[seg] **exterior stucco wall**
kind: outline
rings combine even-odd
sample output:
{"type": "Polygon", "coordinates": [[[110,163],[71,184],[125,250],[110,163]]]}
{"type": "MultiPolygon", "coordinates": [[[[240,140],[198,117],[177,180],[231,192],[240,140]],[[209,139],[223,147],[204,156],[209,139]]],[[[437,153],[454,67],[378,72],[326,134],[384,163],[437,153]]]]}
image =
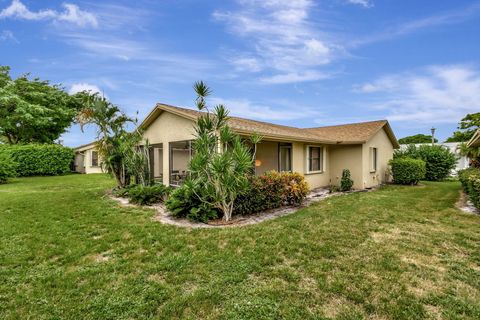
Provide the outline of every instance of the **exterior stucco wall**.
{"type": "Polygon", "coordinates": [[[162,112],[150,125],[144,133],[144,138],[148,139],[149,143],[154,144],[163,143],[163,182],[165,185],[169,185],[169,178],[170,148],[169,143],[179,141],[192,140],[194,137],[194,121],[166,112],[162,112]]]}
{"type": "Polygon", "coordinates": [[[101,157],[99,155],[98,159],[98,162],[99,166],[92,166],[92,151],[96,151],[96,147],[91,147],[87,148],[84,148],[80,150],[77,150],[75,156],[75,166],[77,172],[89,174],[94,173],[103,173],[103,171],[100,165],[102,161],[101,157]]]}
{"type": "Polygon", "coordinates": [[[353,188],[362,190],[363,186],[362,145],[337,145],[330,147],[330,178],[331,184],[339,186],[341,181],[342,171],[345,169],[349,169],[351,173],[351,177],[354,182],[353,188]]]}
{"type": "Polygon", "coordinates": [[[384,129],[381,129],[375,136],[362,146],[362,157],[364,177],[363,175],[364,183],[364,188],[374,187],[380,184],[387,182],[389,178],[388,173],[388,163],[393,157],[394,148],[384,129]],[[371,172],[371,165],[372,161],[371,157],[370,148],[377,148],[377,168],[375,172],[371,172]]]}
{"type": "Polygon", "coordinates": [[[295,153],[293,157],[294,159],[294,166],[293,171],[295,171],[303,174],[310,188],[311,189],[328,186],[330,183],[330,151],[329,146],[314,144],[294,143],[295,149],[294,147],[295,153]],[[322,172],[316,172],[308,173],[308,146],[323,147],[322,172]]]}

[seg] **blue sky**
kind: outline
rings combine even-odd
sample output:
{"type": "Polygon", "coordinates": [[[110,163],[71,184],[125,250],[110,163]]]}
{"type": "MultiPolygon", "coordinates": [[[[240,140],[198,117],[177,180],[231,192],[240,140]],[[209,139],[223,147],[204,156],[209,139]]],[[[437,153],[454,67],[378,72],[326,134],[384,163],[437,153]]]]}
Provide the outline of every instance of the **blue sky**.
{"type": "MultiPolygon", "coordinates": [[[[388,118],[398,138],[417,133],[429,134],[431,126],[437,127],[437,136],[441,139],[448,137],[465,114],[480,111],[480,1],[396,0],[262,0],[202,1],[198,0],[76,1],[54,1],[0,0],[0,64],[11,66],[14,77],[25,72],[63,85],[70,92],[86,89],[101,91],[113,102],[133,116],[138,111],[140,120],[159,102],[183,106],[193,106],[194,96],[192,85],[195,80],[205,80],[213,89],[212,104],[225,103],[233,115],[300,127],[309,127],[388,118]]],[[[94,140],[93,127],[83,133],[74,125],[62,138],[67,146],[75,146],[94,140]]]]}

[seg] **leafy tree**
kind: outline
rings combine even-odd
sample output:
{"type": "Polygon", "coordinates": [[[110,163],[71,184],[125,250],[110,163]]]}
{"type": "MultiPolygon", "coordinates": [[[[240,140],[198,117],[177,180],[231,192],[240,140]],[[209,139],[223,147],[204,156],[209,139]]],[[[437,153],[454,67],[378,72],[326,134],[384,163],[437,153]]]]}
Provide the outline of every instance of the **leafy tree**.
{"type": "Polygon", "coordinates": [[[0,136],[3,141],[10,144],[25,143],[51,143],[61,135],[72,122],[81,105],[81,94],[74,95],[70,95],[63,90],[59,85],[52,85],[47,81],[40,80],[39,78],[29,79],[28,74],[19,77],[13,80],[10,76],[10,68],[6,66],[0,66],[0,136]]]}
{"type": "MultiPolygon", "coordinates": [[[[228,110],[222,105],[218,105],[211,111],[206,104],[206,97],[212,92],[202,81],[195,83],[194,88],[197,95],[196,103],[198,110],[207,112],[198,118],[195,128],[196,139],[194,143],[195,153],[190,163],[191,179],[194,185],[193,190],[200,190],[197,195],[200,200],[221,211],[225,221],[229,221],[232,215],[235,199],[249,188],[248,174],[252,173],[253,159],[250,149],[230,128],[227,123],[228,117],[228,110]],[[201,188],[194,187],[201,186],[201,188]]],[[[253,145],[259,142],[258,135],[254,135],[253,145]]]]}
{"type": "MultiPolygon", "coordinates": [[[[432,137],[431,135],[419,134],[415,134],[417,135],[408,136],[400,139],[397,141],[401,144],[412,144],[431,143],[432,141],[432,137]]],[[[436,138],[435,137],[435,143],[439,141],[436,138]]]]}
{"type": "Polygon", "coordinates": [[[116,106],[97,94],[85,97],[84,107],[77,116],[77,120],[82,127],[88,124],[93,124],[97,126],[97,147],[100,155],[103,160],[102,165],[108,173],[112,174],[115,178],[119,188],[123,188],[129,185],[133,175],[142,185],[148,185],[150,182],[149,170],[148,143],[143,141],[142,133],[137,129],[132,132],[127,131],[128,124],[135,124],[135,120],[129,117],[116,106]]]}
{"type": "Polygon", "coordinates": [[[452,136],[447,139],[446,142],[464,142],[469,141],[472,137],[476,130],[480,128],[480,111],[479,113],[468,114],[463,118],[461,120],[458,127],[459,130],[455,131],[452,136]]]}

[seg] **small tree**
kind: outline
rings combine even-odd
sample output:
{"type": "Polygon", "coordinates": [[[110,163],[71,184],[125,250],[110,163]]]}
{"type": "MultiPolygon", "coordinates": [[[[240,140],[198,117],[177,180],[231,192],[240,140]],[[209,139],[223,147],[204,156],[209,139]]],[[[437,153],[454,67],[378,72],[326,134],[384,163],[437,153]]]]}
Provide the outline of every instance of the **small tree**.
{"type": "MultiPolygon", "coordinates": [[[[248,146],[244,144],[240,137],[234,133],[227,124],[228,116],[228,110],[222,105],[217,105],[211,111],[204,100],[212,92],[202,81],[195,83],[194,88],[197,95],[196,102],[197,109],[206,113],[198,118],[195,128],[196,138],[193,145],[195,153],[190,163],[191,178],[193,183],[196,187],[192,190],[200,190],[197,195],[201,201],[209,204],[223,213],[223,219],[228,222],[231,218],[235,199],[249,187],[248,174],[252,172],[253,158],[248,146]]],[[[260,141],[255,135],[254,145],[260,141]]]]}
{"type": "Polygon", "coordinates": [[[452,136],[447,139],[446,142],[466,142],[470,140],[478,128],[480,128],[480,112],[471,114],[467,114],[459,123],[458,128],[459,130],[455,131],[452,136]]]}
{"type": "Polygon", "coordinates": [[[103,160],[102,165],[108,173],[112,174],[116,180],[118,188],[123,188],[130,184],[131,178],[134,175],[140,183],[146,185],[150,183],[149,172],[148,142],[143,142],[143,138],[141,132],[137,129],[132,132],[127,132],[127,125],[137,123],[134,119],[130,118],[117,107],[104,98],[96,94],[86,97],[85,106],[76,117],[82,128],[88,124],[93,124],[97,126],[97,147],[100,155],[103,160]],[[143,144],[146,146],[139,146],[143,144]]]}
{"type": "Polygon", "coordinates": [[[351,190],[354,183],[354,182],[351,178],[351,174],[349,169],[344,169],[342,172],[341,182],[340,187],[340,191],[342,191],[342,192],[351,190]]]}

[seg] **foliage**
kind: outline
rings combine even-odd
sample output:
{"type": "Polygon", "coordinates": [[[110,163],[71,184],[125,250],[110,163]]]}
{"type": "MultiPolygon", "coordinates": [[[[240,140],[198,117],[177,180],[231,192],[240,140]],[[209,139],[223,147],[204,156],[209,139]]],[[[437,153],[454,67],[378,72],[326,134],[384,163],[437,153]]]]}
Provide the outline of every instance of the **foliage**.
{"type": "Polygon", "coordinates": [[[127,196],[130,202],[135,204],[144,205],[149,205],[157,203],[163,202],[165,198],[168,194],[170,190],[169,188],[162,184],[156,184],[149,186],[141,185],[135,185],[135,186],[128,189],[127,196]]]}
{"type": "Polygon", "coordinates": [[[458,151],[461,156],[464,156],[471,160],[469,164],[471,167],[480,168],[480,147],[476,147],[468,146],[467,143],[461,143],[458,147],[458,151]]]}
{"type": "MultiPolygon", "coordinates": [[[[198,82],[193,86],[197,95],[196,104],[199,111],[207,111],[198,118],[195,127],[195,140],[193,144],[195,153],[190,162],[189,167],[193,184],[201,186],[197,195],[202,203],[206,203],[222,212],[224,221],[229,221],[232,215],[234,202],[237,197],[248,189],[248,176],[253,170],[253,158],[248,146],[230,128],[227,123],[228,119],[228,110],[222,105],[217,105],[211,112],[205,100],[212,90],[202,82],[198,82]]],[[[191,189],[196,192],[197,188],[191,189]]]]}
{"type": "Polygon", "coordinates": [[[82,100],[82,94],[70,95],[64,91],[62,87],[58,85],[51,85],[48,81],[44,81],[37,78],[29,79],[28,74],[20,76],[16,79],[12,79],[10,75],[10,68],[6,66],[0,66],[0,136],[5,142],[10,144],[27,143],[51,143],[58,138],[73,121],[78,110],[80,109],[82,100]]]}
{"type": "Polygon", "coordinates": [[[171,193],[166,202],[167,209],[171,212],[172,216],[179,218],[185,218],[196,221],[200,221],[205,223],[209,220],[218,218],[218,210],[214,209],[208,202],[202,202],[198,195],[201,191],[198,185],[196,185],[194,181],[187,179],[182,186],[174,189],[171,193]]]}
{"type": "Polygon", "coordinates": [[[260,176],[253,176],[249,177],[249,182],[250,186],[247,191],[238,196],[234,204],[234,214],[245,215],[268,210],[280,207],[284,205],[300,205],[305,198],[308,192],[308,186],[303,176],[297,173],[270,171],[260,176]]]}
{"type": "MultiPolygon", "coordinates": [[[[415,134],[417,135],[408,136],[400,139],[397,141],[401,144],[412,144],[431,143],[432,141],[432,137],[431,135],[419,134],[415,134]]],[[[435,138],[435,143],[439,141],[435,138]]]]}
{"type": "Polygon", "coordinates": [[[345,169],[342,171],[342,175],[340,185],[340,191],[345,192],[345,191],[349,191],[351,190],[354,183],[354,182],[351,178],[351,174],[349,169],[345,169]]]}
{"type": "Polygon", "coordinates": [[[458,176],[464,190],[469,196],[470,199],[475,206],[480,209],[480,169],[474,168],[471,168],[459,171],[458,176]]]}
{"type": "Polygon", "coordinates": [[[55,175],[64,174],[71,171],[71,166],[74,156],[73,149],[56,144],[29,144],[27,145],[0,145],[0,153],[8,153],[16,164],[16,174],[20,176],[55,175]]]}
{"type": "Polygon", "coordinates": [[[399,184],[412,185],[416,185],[421,180],[425,178],[426,170],[426,162],[420,159],[416,159],[405,157],[394,158],[388,163],[390,164],[394,183],[399,184]]]}
{"type": "Polygon", "coordinates": [[[472,137],[476,130],[480,128],[480,112],[476,113],[468,114],[463,118],[461,120],[458,127],[459,130],[455,131],[452,136],[447,139],[446,142],[465,142],[469,141],[472,137]]]}
{"type": "Polygon", "coordinates": [[[417,148],[414,144],[403,150],[396,150],[394,154],[394,158],[407,157],[424,160],[426,167],[425,179],[431,181],[437,181],[442,180],[449,176],[455,167],[457,160],[456,156],[448,148],[438,145],[422,145],[417,148]]]}
{"type": "Polygon", "coordinates": [[[123,188],[129,185],[133,175],[141,185],[150,185],[149,159],[148,154],[148,141],[143,141],[142,132],[137,129],[132,132],[127,132],[127,125],[137,123],[134,119],[130,118],[117,107],[104,98],[94,94],[85,98],[84,107],[77,116],[77,120],[80,124],[82,128],[88,124],[94,124],[97,128],[97,142],[96,146],[103,161],[102,165],[108,173],[114,176],[119,188],[123,188]],[[143,143],[145,147],[140,146],[143,143]]]}
{"type": "Polygon", "coordinates": [[[6,183],[9,177],[10,178],[16,176],[16,170],[17,164],[9,154],[0,150],[0,184],[6,183]]]}

